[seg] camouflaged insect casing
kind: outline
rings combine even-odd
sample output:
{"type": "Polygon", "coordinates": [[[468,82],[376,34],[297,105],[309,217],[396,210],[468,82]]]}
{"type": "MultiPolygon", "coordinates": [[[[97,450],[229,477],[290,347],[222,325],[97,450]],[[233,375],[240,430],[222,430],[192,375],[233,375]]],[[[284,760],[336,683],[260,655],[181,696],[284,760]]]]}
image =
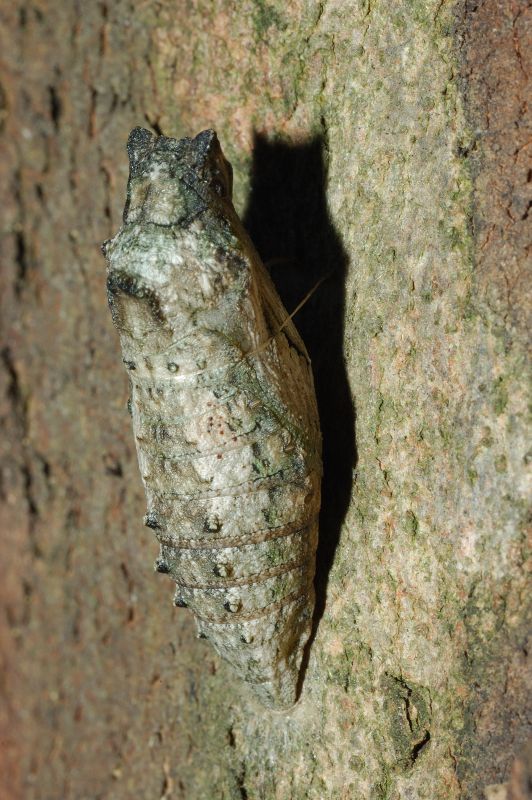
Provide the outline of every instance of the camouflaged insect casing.
{"type": "Polygon", "coordinates": [[[264,705],[285,708],[295,703],[303,650],[310,634],[314,600],[313,584],[321,479],[321,438],[310,362],[306,351],[231,203],[231,169],[212,130],[178,141],[136,127],[128,140],[130,170],[123,226],[103,247],[108,263],[108,298],[131,382],[130,404],[139,463],[147,498],[146,525],[153,529],[162,547],[155,569],[170,574],[177,586],[174,604],[192,609],[199,631],[254,689],[264,705]]]}

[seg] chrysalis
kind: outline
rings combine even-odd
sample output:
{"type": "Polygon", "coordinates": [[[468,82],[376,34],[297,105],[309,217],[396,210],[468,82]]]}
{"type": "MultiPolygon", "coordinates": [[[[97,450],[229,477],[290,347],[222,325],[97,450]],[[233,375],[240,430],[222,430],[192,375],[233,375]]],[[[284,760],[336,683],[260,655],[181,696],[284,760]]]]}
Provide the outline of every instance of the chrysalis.
{"type": "Polygon", "coordinates": [[[231,166],[224,158],[215,132],[207,129],[193,139],[174,140],[136,127],[128,139],[130,170],[123,224],[117,235],[102,246],[108,262],[108,299],[131,383],[131,410],[139,464],[147,497],[146,525],[154,530],[162,548],[155,569],[170,574],[176,585],[175,605],[192,609],[200,637],[210,640],[216,649],[255,690],[264,705],[285,708],[295,703],[303,650],[309,636],[314,602],[313,584],[321,478],[321,439],[310,362],[305,348],[231,203],[231,166]]]}

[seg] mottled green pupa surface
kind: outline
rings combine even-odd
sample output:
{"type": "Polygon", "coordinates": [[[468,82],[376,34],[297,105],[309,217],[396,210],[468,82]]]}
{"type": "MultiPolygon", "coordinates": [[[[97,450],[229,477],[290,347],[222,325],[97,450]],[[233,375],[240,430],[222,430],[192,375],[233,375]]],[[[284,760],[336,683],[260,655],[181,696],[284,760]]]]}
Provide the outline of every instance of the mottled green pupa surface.
{"type": "Polygon", "coordinates": [[[147,498],[146,525],[154,530],[162,548],[155,568],[171,575],[177,585],[175,605],[193,610],[200,637],[209,639],[269,707],[288,707],[295,702],[303,649],[309,637],[314,601],[313,584],[321,476],[321,440],[311,369],[307,352],[237,216],[231,201],[231,171],[213,131],[204,131],[194,139],[173,140],[136,127],[129,137],[130,174],[122,228],[103,248],[108,262],[108,294],[113,320],[120,334],[124,362],[131,380],[131,409],[139,463],[147,498]]]}

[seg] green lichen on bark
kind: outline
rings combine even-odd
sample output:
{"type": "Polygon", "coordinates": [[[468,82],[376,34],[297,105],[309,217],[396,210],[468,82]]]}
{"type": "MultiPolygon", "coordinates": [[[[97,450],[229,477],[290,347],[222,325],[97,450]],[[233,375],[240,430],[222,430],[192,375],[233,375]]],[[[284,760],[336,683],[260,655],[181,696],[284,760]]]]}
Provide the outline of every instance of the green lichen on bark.
{"type": "MultiPolygon", "coordinates": [[[[325,142],[328,171],[327,196],[332,218],[350,260],[346,286],[344,351],[355,408],[358,460],[349,508],[328,585],[326,608],[313,644],[301,704],[291,718],[257,721],[245,705],[232,713],[235,768],[248,797],[340,797],[345,785],[352,796],[442,798],[459,797],[455,766],[465,742],[472,664],[483,682],[493,663],[472,633],[491,623],[494,591],[515,562],[503,553],[517,541],[510,529],[522,515],[514,486],[522,455],[519,450],[522,407],[519,352],[500,356],[496,320],[475,293],[474,246],[471,227],[473,182],[465,152],[474,137],[464,115],[459,87],[453,6],[422,2],[394,6],[358,3],[302,4],[289,15],[284,5],[275,2],[247,4],[238,14],[222,9],[236,47],[243,41],[258,49],[261,57],[248,63],[229,93],[219,83],[223,69],[207,81],[210,60],[197,61],[198,80],[207,84],[207,98],[220,90],[215,124],[237,170],[237,198],[244,209],[250,177],[247,149],[233,134],[239,108],[247,107],[246,118],[272,141],[292,142],[318,135],[325,142]],[[473,620],[467,599],[482,574],[486,588],[473,620]],[[420,716],[413,721],[405,710],[411,703],[420,716]],[[352,736],[355,746],[338,748],[338,736],[346,744],[352,736]],[[514,425],[511,431],[501,427],[502,415],[514,425]]],[[[209,719],[202,734],[208,739],[221,735],[209,719]]]]}

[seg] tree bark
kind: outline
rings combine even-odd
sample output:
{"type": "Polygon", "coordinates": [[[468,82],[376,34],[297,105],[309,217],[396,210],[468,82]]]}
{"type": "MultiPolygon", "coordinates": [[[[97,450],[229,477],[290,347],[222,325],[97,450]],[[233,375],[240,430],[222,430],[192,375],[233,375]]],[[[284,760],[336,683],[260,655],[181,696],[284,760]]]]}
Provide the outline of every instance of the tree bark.
{"type": "Polygon", "coordinates": [[[528,629],[525,521],[526,266],[532,169],[527,91],[532,70],[531,12],[527,0],[399,0],[393,3],[347,0],[282,2],[275,0],[118,1],[93,3],[14,0],[1,11],[0,170],[7,193],[2,230],[2,480],[0,797],[12,800],[127,798],[258,800],[517,798],[526,781],[526,757],[515,762],[527,738],[528,629]],[[317,609],[300,702],[290,714],[266,711],[196,632],[189,612],[173,608],[171,583],[153,574],[157,543],[143,526],[144,500],[126,404],[127,382],[105,298],[105,265],[98,246],[119,228],[127,175],[125,141],[135,124],[178,137],[214,127],[235,173],[235,203],[290,310],[322,276],[327,278],[295,319],[313,360],[323,433],[325,469],[317,574],[317,609]]]}

